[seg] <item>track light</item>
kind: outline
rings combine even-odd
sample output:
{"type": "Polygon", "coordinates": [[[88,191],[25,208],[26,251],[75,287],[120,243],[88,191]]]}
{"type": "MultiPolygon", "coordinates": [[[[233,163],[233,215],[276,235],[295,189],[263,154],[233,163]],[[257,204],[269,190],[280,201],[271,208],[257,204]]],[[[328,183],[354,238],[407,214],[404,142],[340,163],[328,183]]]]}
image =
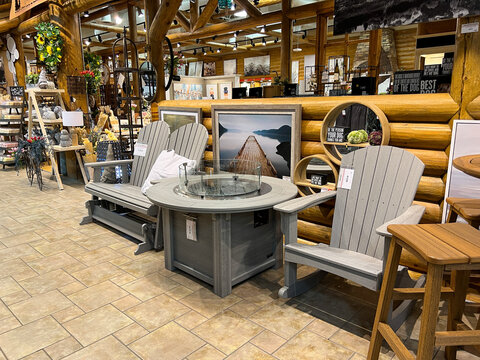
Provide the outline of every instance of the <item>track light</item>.
{"type": "Polygon", "coordinates": [[[200,40],[201,39],[196,39],[196,43],[199,44],[200,40]]]}
{"type": "Polygon", "coordinates": [[[234,34],[234,37],[237,38],[238,37],[240,32],[239,31],[238,29],[234,34]]]}
{"type": "Polygon", "coordinates": [[[216,39],[216,35],[215,34],[212,38],[212,40],[215,40],[216,39]]]}
{"type": "Polygon", "coordinates": [[[266,42],[265,38],[262,38],[262,45],[265,46],[266,46],[266,42]]]}
{"type": "Polygon", "coordinates": [[[175,19],[174,18],[173,23],[174,25],[178,25],[178,21],[175,19]]]}
{"type": "Polygon", "coordinates": [[[236,10],[236,4],[233,2],[232,1],[231,8],[229,8],[233,11],[236,10]]]}
{"type": "Polygon", "coordinates": [[[103,39],[102,41],[101,35],[97,35],[97,38],[100,43],[102,43],[103,39]]]}
{"type": "Polygon", "coordinates": [[[89,38],[85,40],[86,47],[87,45],[88,47],[91,43],[91,39],[89,36],[89,38]]]}
{"type": "Polygon", "coordinates": [[[121,36],[120,33],[117,33],[116,35],[117,39],[120,39],[121,36]]]}
{"type": "Polygon", "coordinates": [[[30,34],[26,34],[25,36],[28,40],[31,36],[30,34]]]}
{"type": "Polygon", "coordinates": [[[275,44],[277,44],[279,40],[277,37],[274,41],[275,44]]]}
{"type": "Polygon", "coordinates": [[[87,18],[89,17],[89,11],[85,11],[83,15],[86,19],[87,18]]]}
{"type": "Polygon", "coordinates": [[[302,39],[305,39],[307,36],[307,31],[305,30],[302,36],[302,39]]]}
{"type": "Polygon", "coordinates": [[[210,47],[210,52],[213,53],[214,53],[214,49],[213,51],[212,47],[210,47]]]}
{"type": "Polygon", "coordinates": [[[237,49],[237,43],[235,43],[233,49],[233,51],[236,51],[237,49]]]}
{"type": "Polygon", "coordinates": [[[259,4],[259,0],[253,0],[254,5],[258,6],[259,4]]]}
{"type": "Polygon", "coordinates": [[[255,44],[252,38],[250,41],[251,42],[251,46],[254,47],[255,47],[255,44]]]}
{"type": "Polygon", "coordinates": [[[182,46],[181,45],[178,41],[177,46],[178,47],[182,46]]]}
{"type": "Polygon", "coordinates": [[[137,16],[140,17],[144,17],[144,16],[143,12],[141,8],[138,8],[137,11],[137,16]]]}
{"type": "Polygon", "coordinates": [[[196,49],[193,50],[193,55],[196,55],[197,53],[196,49]]]}
{"type": "Polygon", "coordinates": [[[266,28],[264,24],[261,28],[260,32],[263,33],[267,32],[266,31],[266,28]]]}
{"type": "Polygon", "coordinates": [[[202,48],[202,51],[203,55],[207,55],[207,54],[204,48],[202,48]]]}
{"type": "Polygon", "coordinates": [[[221,52],[221,48],[218,48],[216,52],[219,53],[221,52]]]}
{"type": "Polygon", "coordinates": [[[218,7],[215,9],[215,13],[218,14],[219,14],[219,8],[218,7]]]}

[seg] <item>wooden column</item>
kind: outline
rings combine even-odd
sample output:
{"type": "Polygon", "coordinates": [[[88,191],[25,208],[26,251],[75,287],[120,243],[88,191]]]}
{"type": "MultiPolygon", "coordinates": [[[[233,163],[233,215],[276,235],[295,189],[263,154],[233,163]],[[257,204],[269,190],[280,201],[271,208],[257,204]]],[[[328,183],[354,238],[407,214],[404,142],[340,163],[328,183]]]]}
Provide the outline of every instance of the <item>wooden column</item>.
{"type": "Polygon", "coordinates": [[[190,31],[193,31],[195,25],[198,20],[198,15],[199,9],[198,4],[198,0],[194,0],[196,1],[190,1],[190,31]]]}
{"type": "Polygon", "coordinates": [[[317,14],[316,19],[316,32],[315,55],[315,61],[317,80],[317,95],[320,90],[321,77],[320,66],[326,66],[326,53],[327,33],[328,29],[327,24],[327,16],[321,14],[317,14]]]}
{"type": "Polygon", "coordinates": [[[165,83],[163,67],[163,49],[161,45],[159,45],[163,43],[158,39],[150,39],[150,29],[154,18],[156,14],[160,7],[158,1],[145,0],[145,17],[147,25],[147,45],[148,57],[150,61],[155,67],[157,71],[157,76],[156,80],[157,88],[157,95],[155,101],[165,100],[165,90],[164,92],[165,83]],[[153,42],[155,45],[151,46],[153,42]]]}
{"type": "MultiPolygon", "coordinates": [[[[83,70],[83,54],[81,40],[79,14],[71,15],[66,14],[60,6],[50,3],[49,6],[49,11],[50,21],[59,27],[61,35],[64,41],[63,55],[63,60],[60,64],[57,73],[58,88],[66,90],[62,97],[67,108],[70,108],[70,96],[67,90],[67,76],[77,74],[83,70]]],[[[81,107],[84,112],[88,112],[86,98],[87,97],[83,96],[76,95],[77,105],[81,107]]]]}
{"type": "MultiPolygon", "coordinates": [[[[137,45],[137,35],[136,12],[135,14],[136,9],[135,6],[128,4],[127,10],[128,16],[129,27],[131,30],[129,36],[132,41],[137,45]]],[[[135,50],[133,46],[130,47],[131,55],[131,64],[134,68],[138,66],[136,57],[135,56],[135,50]]],[[[139,85],[137,76],[133,76],[133,82],[134,94],[138,94],[139,85]]],[[[137,109],[141,109],[139,102],[136,102],[137,106],[137,109]]]]}
{"type": "Polygon", "coordinates": [[[381,48],[382,34],[382,30],[380,29],[370,31],[369,42],[369,46],[368,67],[377,67],[374,69],[369,69],[369,76],[378,76],[379,67],[380,63],[381,48]]]}
{"type": "Polygon", "coordinates": [[[281,75],[283,78],[287,78],[291,81],[291,58],[292,38],[291,34],[292,30],[292,20],[287,16],[287,12],[291,9],[291,0],[282,0],[282,21],[281,28],[282,32],[281,37],[281,75]]]}
{"type": "Polygon", "coordinates": [[[26,67],[25,56],[24,52],[22,39],[21,35],[13,34],[12,35],[12,36],[15,41],[16,47],[19,53],[19,58],[15,63],[15,67],[18,85],[21,86],[25,86],[26,67]]]}

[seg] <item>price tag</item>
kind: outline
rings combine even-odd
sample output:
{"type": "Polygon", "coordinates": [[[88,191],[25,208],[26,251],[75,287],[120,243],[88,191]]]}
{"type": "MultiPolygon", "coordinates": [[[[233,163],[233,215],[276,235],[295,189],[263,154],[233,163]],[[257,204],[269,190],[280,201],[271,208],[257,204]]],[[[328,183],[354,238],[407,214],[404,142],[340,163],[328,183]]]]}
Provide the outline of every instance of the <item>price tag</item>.
{"type": "Polygon", "coordinates": [[[186,221],[186,234],[187,240],[196,241],[197,241],[196,226],[196,220],[193,218],[187,218],[186,221]]]}
{"type": "Polygon", "coordinates": [[[138,143],[136,143],[134,149],[134,156],[138,156],[145,157],[148,146],[148,144],[138,143]]]}
{"type": "Polygon", "coordinates": [[[461,34],[470,33],[478,32],[479,30],[479,22],[474,22],[472,23],[462,24],[461,29],[461,34]]]}
{"type": "Polygon", "coordinates": [[[338,181],[337,188],[341,188],[350,190],[352,186],[353,181],[354,171],[353,169],[340,168],[339,177],[338,181]]]}

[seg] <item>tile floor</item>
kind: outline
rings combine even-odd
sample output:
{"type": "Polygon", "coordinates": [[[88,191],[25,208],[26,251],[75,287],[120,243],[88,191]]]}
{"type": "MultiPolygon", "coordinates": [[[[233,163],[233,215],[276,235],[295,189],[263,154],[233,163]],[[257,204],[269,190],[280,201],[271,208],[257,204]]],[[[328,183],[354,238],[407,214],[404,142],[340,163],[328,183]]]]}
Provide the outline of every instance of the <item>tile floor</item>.
{"type": "MultiPolygon", "coordinates": [[[[155,360],[164,359],[214,360],[219,359],[364,359],[367,353],[376,301],[376,294],[329,275],[316,288],[292,300],[278,299],[277,292],[282,282],[282,270],[269,270],[234,288],[232,295],[222,299],[212,293],[210,287],[179,272],[171,272],[164,269],[163,252],[151,252],[137,256],[133,255],[136,246],[121,236],[97,224],[80,226],[79,222],[86,213],[84,203],[88,198],[81,184],[66,185],[65,191],[58,191],[55,182],[45,179],[44,192],[28,185],[24,171],[17,176],[15,170],[0,171],[0,201],[2,212],[0,221],[0,359],[66,359],[70,360],[137,359],[155,360]]],[[[418,338],[418,307],[399,332],[409,347],[414,348],[418,338]]],[[[384,348],[380,358],[391,359],[394,353],[384,348]]],[[[478,357],[462,351],[458,358],[467,359],[478,357]]],[[[436,358],[442,358],[443,352],[438,350],[436,358]]]]}

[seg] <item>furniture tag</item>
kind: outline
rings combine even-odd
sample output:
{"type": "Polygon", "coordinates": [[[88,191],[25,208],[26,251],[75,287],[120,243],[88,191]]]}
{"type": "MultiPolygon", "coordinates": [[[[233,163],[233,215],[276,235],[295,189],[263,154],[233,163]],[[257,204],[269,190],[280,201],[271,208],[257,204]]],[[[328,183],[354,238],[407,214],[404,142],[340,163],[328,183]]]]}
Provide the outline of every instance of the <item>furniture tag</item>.
{"type": "Polygon", "coordinates": [[[353,181],[354,171],[353,169],[340,168],[338,183],[337,187],[350,190],[352,186],[353,181]]]}
{"type": "Polygon", "coordinates": [[[479,22],[475,22],[471,23],[463,24],[461,26],[461,34],[470,33],[478,32],[479,30],[479,22]]]}
{"type": "Polygon", "coordinates": [[[134,150],[134,156],[138,156],[145,157],[148,146],[148,144],[138,143],[138,141],[135,145],[134,150]]]}
{"type": "Polygon", "coordinates": [[[197,241],[196,226],[196,220],[193,218],[186,218],[186,234],[187,240],[196,241],[197,241]]]}

